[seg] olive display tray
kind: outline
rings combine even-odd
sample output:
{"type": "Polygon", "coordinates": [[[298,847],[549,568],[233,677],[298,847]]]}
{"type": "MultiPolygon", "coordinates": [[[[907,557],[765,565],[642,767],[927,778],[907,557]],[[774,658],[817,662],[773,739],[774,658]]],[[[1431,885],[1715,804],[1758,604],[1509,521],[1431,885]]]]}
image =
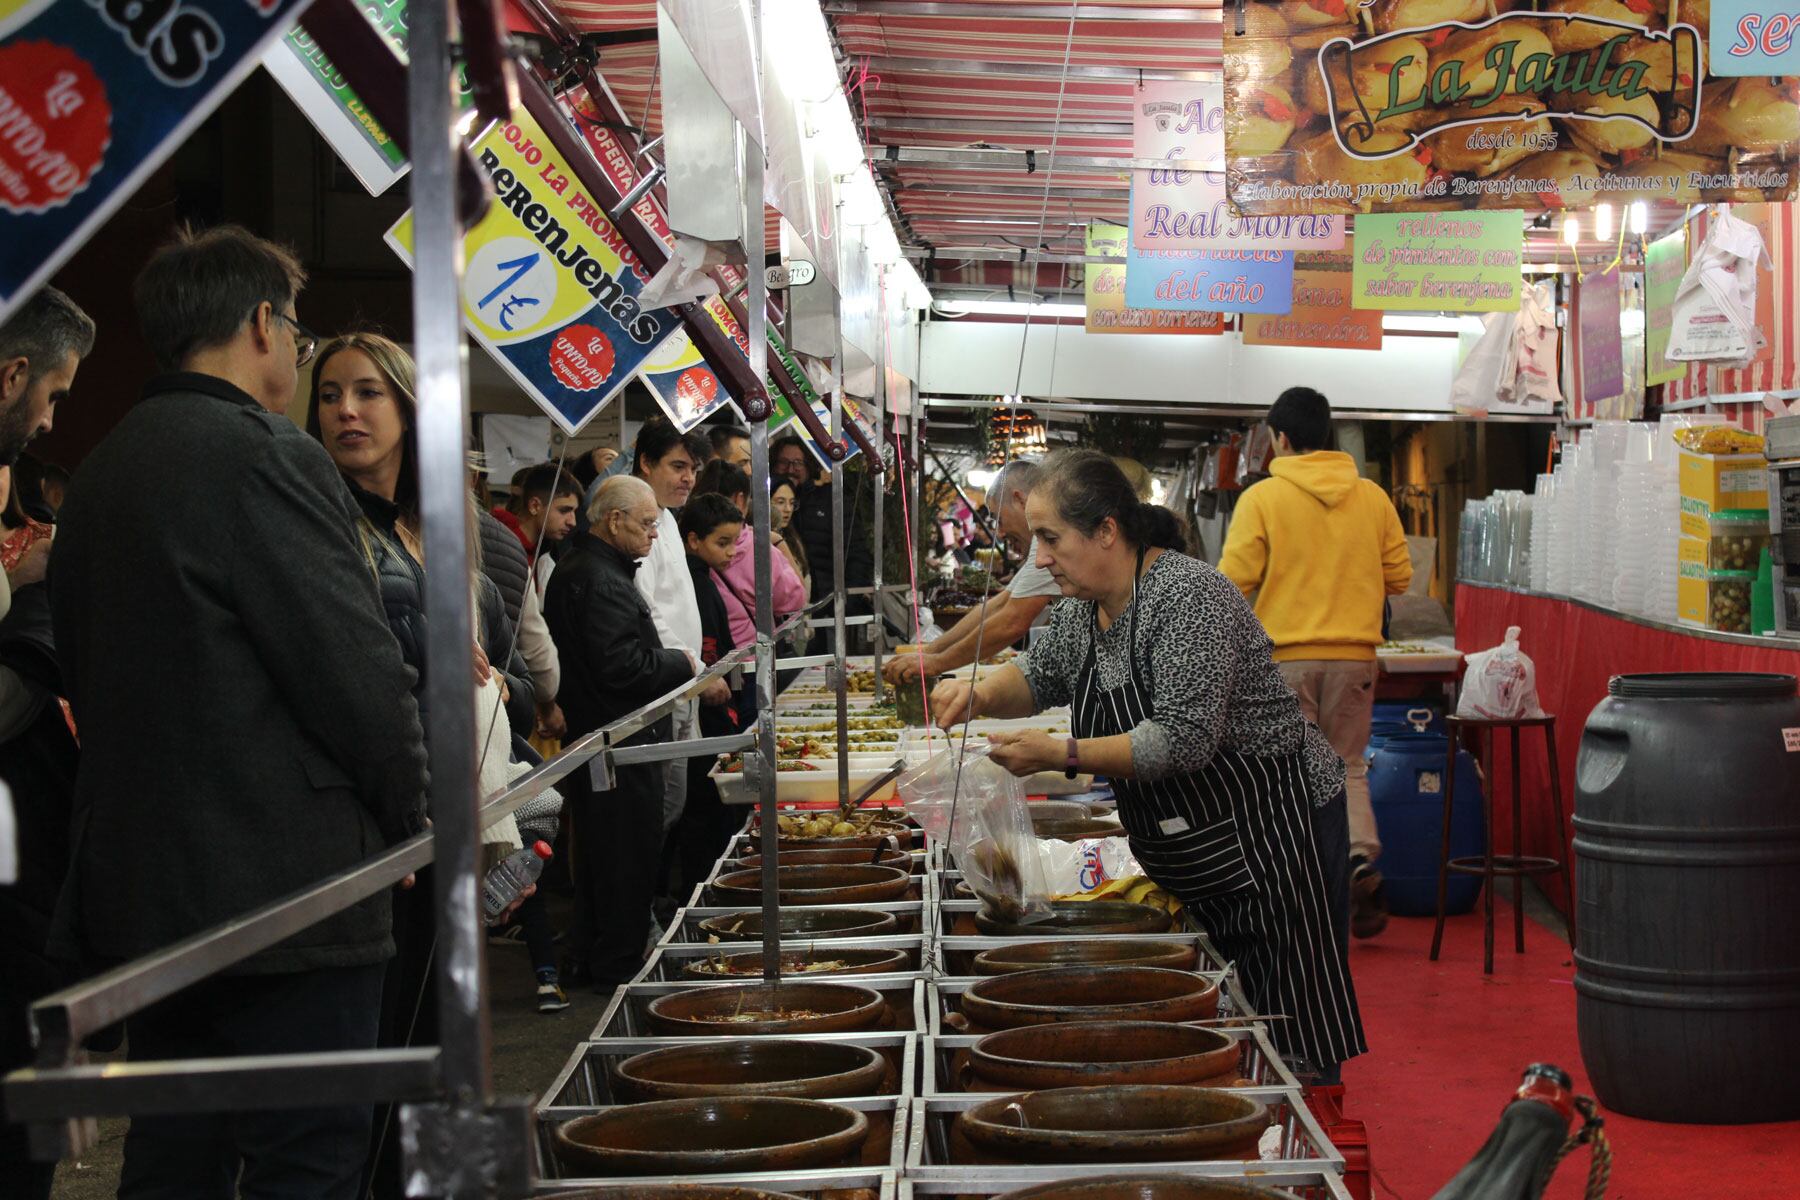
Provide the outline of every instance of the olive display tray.
{"type": "Polygon", "coordinates": [[[1194,947],[1197,959],[1193,969],[1207,971],[1224,970],[1228,964],[1205,935],[1186,930],[1178,932],[1122,935],[1098,934],[1074,936],[1048,935],[1041,938],[976,935],[941,935],[933,939],[931,966],[940,977],[976,977],[974,959],[983,951],[1012,948],[1041,942],[1068,945],[1099,943],[1112,943],[1123,940],[1194,947]]]}
{"type": "MultiPolygon", "coordinates": [[[[933,977],[926,985],[925,1009],[928,1023],[922,1031],[933,1037],[955,1036],[964,1032],[944,1022],[944,1016],[951,1012],[960,1012],[960,997],[971,987],[989,977],[933,977]]],[[[1202,969],[1189,972],[1213,981],[1223,979],[1217,1018],[1255,1018],[1260,1015],[1250,1009],[1236,988],[1234,972],[1216,969],[1202,969]]]]}
{"type": "MultiPolygon", "coordinates": [[[[1311,1168],[1343,1174],[1344,1157],[1328,1139],[1297,1088],[1232,1088],[1232,1093],[1267,1104],[1275,1124],[1283,1130],[1280,1158],[1095,1164],[1092,1173],[1149,1172],[1244,1179],[1264,1172],[1311,1168]]],[[[963,1164],[952,1161],[950,1127],[957,1114],[988,1102],[1005,1093],[923,1096],[913,1100],[909,1140],[902,1174],[909,1179],[939,1182],[992,1181],[1000,1171],[1017,1180],[1015,1188],[1058,1181],[1083,1168],[1057,1164],[1011,1166],[963,1164]]]]}
{"type": "MultiPolygon", "coordinates": [[[[953,870],[940,870],[933,879],[935,894],[941,899],[933,924],[934,930],[941,936],[967,937],[980,935],[973,918],[981,903],[973,898],[958,898],[954,892],[955,885],[960,879],[953,870]]],[[[1115,934],[1083,934],[1078,936],[1099,937],[1142,937],[1143,933],[1127,933],[1115,934]]],[[[1184,918],[1178,918],[1177,923],[1189,930],[1203,933],[1184,918]]],[[[1015,941],[1040,939],[1023,936],[1006,939],[1015,941]]]]}
{"type": "MultiPolygon", "coordinates": [[[[691,990],[740,986],[731,981],[663,981],[659,982],[635,982],[616,989],[606,1011],[588,1039],[666,1037],[649,1021],[648,1004],[660,997],[691,990]]],[[[865,1031],[871,1035],[895,1033],[923,1032],[926,1018],[925,999],[926,980],[924,973],[855,976],[855,984],[879,992],[887,1002],[891,1024],[865,1031]]],[[[726,1037],[766,1036],[739,1032],[726,1037]]],[[[676,1035],[683,1041],[704,1040],[676,1035]]]]}
{"type": "MultiPolygon", "coordinates": [[[[910,877],[905,893],[893,899],[879,899],[835,905],[810,905],[784,904],[783,909],[808,910],[825,907],[862,908],[887,908],[892,905],[910,902],[919,903],[927,899],[928,876],[917,874],[910,877]]],[[[695,897],[703,904],[717,907],[720,903],[720,899],[710,884],[701,886],[695,897]]],[[[751,905],[760,905],[760,896],[755,900],[746,902],[751,905]]]]}
{"type": "MultiPolygon", "coordinates": [[[[723,955],[761,955],[762,942],[720,942],[716,943],[666,943],[659,945],[640,974],[633,982],[681,981],[691,983],[728,981],[721,977],[696,980],[682,976],[683,968],[690,963],[723,955]]],[[[810,939],[804,937],[785,939],[782,944],[782,952],[817,952],[823,954],[839,950],[900,950],[906,953],[905,964],[892,974],[917,975],[926,961],[922,936],[914,934],[881,937],[810,939]]],[[[850,982],[882,976],[798,973],[782,977],[791,981],[850,982]]],[[[756,982],[761,975],[729,977],[730,982],[756,982]]]]}
{"type": "MultiPolygon", "coordinates": [[[[962,1088],[959,1073],[959,1062],[981,1037],[974,1035],[947,1035],[925,1037],[919,1056],[922,1073],[919,1095],[929,1097],[944,1095],[980,1095],[988,1098],[1003,1093],[1004,1089],[971,1093],[962,1088]]],[[[1240,1042],[1240,1066],[1243,1076],[1260,1087],[1297,1089],[1301,1087],[1269,1040],[1266,1026],[1260,1023],[1246,1026],[1204,1026],[1240,1042]]]]}
{"type": "MultiPolygon", "coordinates": [[[[1165,1164],[1112,1165],[1103,1166],[1012,1167],[998,1166],[983,1169],[979,1176],[963,1179],[901,1177],[897,1200],[924,1200],[928,1197],[956,1196],[982,1200],[1045,1183],[1120,1175],[1144,1176],[1177,1174],[1165,1164]]],[[[1252,1169],[1223,1174],[1206,1172],[1207,1178],[1223,1178],[1264,1187],[1281,1189],[1301,1200],[1354,1200],[1338,1171],[1319,1165],[1287,1164],[1274,1171],[1265,1162],[1252,1169]]]]}
{"type": "MultiPolygon", "coordinates": [[[[745,867],[738,865],[741,856],[759,853],[749,846],[748,839],[740,837],[730,852],[717,860],[703,883],[709,887],[719,876],[746,869],[760,869],[760,862],[753,867],[745,867]]],[[[907,868],[910,874],[922,878],[928,874],[933,860],[928,851],[916,847],[908,851],[911,861],[907,868]]],[[[785,854],[777,853],[778,866],[793,863],[785,854]]],[[[873,862],[873,851],[863,851],[861,862],[873,862]]],[[[884,855],[893,853],[890,847],[882,847],[881,851],[884,855]]],[[[949,894],[940,889],[939,895],[949,894]]]]}
{"type": "MultiPolygon", "coordinates": [[[[915,936],[922,933],[929,900],[935,899],[935,892],[929,876],[922,876],[920,884],[925,898],[913,900],[897,900],[848,905],[806,906],[806,912],[857,910],[875,910],[895,915],[899,926],[887,936],[915,936]]],[[[662,944],[708,944],[708,933],[700,927],[702,922],[715,917],[759,909],[760,904],[718,906],[694,902],[677,912],[661,940],[662,944]]],[[[748,949],[756,949],[758,940],[738,943],[748,949]]],[[[697,889],[695,895],[704,900],[704,891],[697,889]]]]}
{"type": "MultiPolygon", "coordinates": [[[[710,1187],[729,1187],[799,1196],[806,1200],[898,1200],[898,1174],[890,1170],[838,1170],[828,1179],[816,1179],[817,1172],[741,1174],[692,1177],[710,1187]]],[[[584,1187],[574,1180],[542,1178],[534,1183],[530,1196],[550,1200],[627,1200],[638,1187],[680,1185],[678,1177],[654,1177],[590,1179],[584,1187]]]]}
{"type": "Polygon", "coordinates": [[[864,1113],[871,1127],[860,1162],[833,1167],[778,1172],[639,1176],[564,1176],[553,1152],[553,1130],[564,1121],[606,1110],[594,1107],[539,1110],[535,1124],[534,1148],[540,1185],[553,1180],[563,1187],[630,1183],[663,1185],[688,1182],[714,1184],[728,1179],[765,1190],[802,1194],[878,1187],[877,1176],[898,1171],[909,1150],[910,1101],[902,1097],[876,1097],[829,1101],[864,1113]]]}
{"type": "MultiPolygon", "coordinates": [[[[561,1121],[596,1109],[621,1104],[613,1089],[613,1071],[619,1064],[633,1056],[658,1050],[733,1043],[744,1039],[727,1036],[712,1038],[663,1037],[647,1038],[608,1038],[578,1044],[565,1065],[538,1102],[538,1121],[561,1121]]],[[[875,1034],[857,1032],[810,1035],[773,1035],[764,1040],[786,1040],[814,1044],[835,1042],[867,1047],[881,1052],[896,1069],[894,1090],[861,1098],[874,1099],[897,1097],[908,1100],[915,1098],[920,1050],[918,1036],[908,1032],[875,1034]]]]}

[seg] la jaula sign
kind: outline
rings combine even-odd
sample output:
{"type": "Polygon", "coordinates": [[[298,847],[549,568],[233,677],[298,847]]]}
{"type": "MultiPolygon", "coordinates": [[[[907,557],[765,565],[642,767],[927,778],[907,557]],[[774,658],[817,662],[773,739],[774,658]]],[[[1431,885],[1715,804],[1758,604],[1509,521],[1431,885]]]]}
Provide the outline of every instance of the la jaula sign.
{"type": "MultiPolygon", "coordinates": [[[[1725,15],[1732,0],[1678,3],[1655,0],[1556,0],[1495,15],[1485,0],[1371,0],[1246,0],[1242,37],[1229,24],[1224,38],[1226,189],[1232,208],[1246,216],[1423,211],[1484,208],[1561,209],[1651,199],[1682,203],[1789,201],[1800,173],[1800,81],[1790,73],[1741,74],[1726,65],[1721,36],[1741,41],[1746,25],[1725,15]],[[1441,21],[1410,26],[1407,16],[1427,10],[1441,21]]],[[[1753,20],[1758,40],[1786,47],[1793,22],[1753,20]]],[[[1734,0],[1739,5],[1793,4],[1796,0],[1734,0]]]]}

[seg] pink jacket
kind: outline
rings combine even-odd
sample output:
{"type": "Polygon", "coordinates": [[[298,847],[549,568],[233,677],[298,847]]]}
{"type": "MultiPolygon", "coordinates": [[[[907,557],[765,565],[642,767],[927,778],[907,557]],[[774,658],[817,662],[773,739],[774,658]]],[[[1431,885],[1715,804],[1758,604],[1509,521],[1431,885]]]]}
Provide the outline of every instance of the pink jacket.
{"type": "MultiPolygon", "coordinates": [[[[726,608],[734,645],[740,647],[752,644],[755,638],[754,600],[756,595],[753,553],[753,528],[746,522],[735,546],[736,557],[724,573],[715,569],[710,573],[726,608]]],[[[778,548],[771,547],[771,565],[773,580],[773,608],[777,623],[804,607],[808,599],[803,583],[787,555],[778,548]]]]}

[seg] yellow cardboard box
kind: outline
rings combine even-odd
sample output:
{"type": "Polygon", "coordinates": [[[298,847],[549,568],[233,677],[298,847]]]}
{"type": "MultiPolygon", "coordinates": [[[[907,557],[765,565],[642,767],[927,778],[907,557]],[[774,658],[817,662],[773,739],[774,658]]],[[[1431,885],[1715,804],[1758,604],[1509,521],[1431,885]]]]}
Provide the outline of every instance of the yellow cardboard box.
{"type": "Polygon", "coordinates": [[[1767,460],[1762,454],[1702,455],[1684,449],[1680,452],[1679,473],[1684,532],[1691,536],[1703,536],[1687,528],[1690,514],[1708,517],[1714,512],[1732,509],[1764,509],[1769,507],[1767,460]]]}

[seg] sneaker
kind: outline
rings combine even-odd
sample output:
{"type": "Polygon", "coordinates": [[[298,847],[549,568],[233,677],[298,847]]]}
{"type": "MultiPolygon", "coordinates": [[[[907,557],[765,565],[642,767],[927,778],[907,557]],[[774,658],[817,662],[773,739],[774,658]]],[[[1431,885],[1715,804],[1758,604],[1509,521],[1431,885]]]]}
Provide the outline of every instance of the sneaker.
{"type": "Polygon", "coordinates": [[[1377,936],[1385,929],[1389,921],[1389,912],[1383,891],[1383,878],[1378,869],[1364,859],[1352,858],[1351,891],[1351,931],[1356,938],[1365,939],[1377,936]]]}
{"type": "Polygon", "coordinates": [[[504,927],[490,930],[488,937],[488,944],[500,946],[523,944],[525,937],[523,926],[516,924],[511,924],[504,927]]]}
{"type": "Polygon", "coordinates": [[[536,989],[538,1011],[542,1014],[549,1014],[562,1011],[570,1007],[570,1002],[562,987],[553,982],[540,983],[536,989]]]}

